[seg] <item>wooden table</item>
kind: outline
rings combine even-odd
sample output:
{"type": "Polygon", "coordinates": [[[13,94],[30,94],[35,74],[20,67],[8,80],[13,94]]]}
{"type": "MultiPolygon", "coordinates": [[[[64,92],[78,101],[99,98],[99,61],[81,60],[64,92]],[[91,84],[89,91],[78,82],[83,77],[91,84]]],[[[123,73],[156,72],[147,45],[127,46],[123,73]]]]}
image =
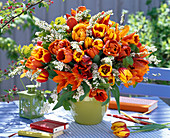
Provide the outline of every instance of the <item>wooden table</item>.
{"type": "MultiPolygon", "coordinates": [[[[0,138],[5,138],[14,133],[17,133],[17,131],[29,126],[30,123],[46,118],[52,118],[49,116],[54,115],[57,119],[61,119],[66,121],[70,123],[70,125],[69,129],[67,129],[63,135],[59,136],[59,138],[66,138],[70,137],[79,138],[117,138],[113,134],[112,130],[110,129],[111,125],[111,122],[117,121],[115,118],[111,117],[105,116],[103,121],[100,124],[96,125],[88,126],[84,125],[80,125],[74,122],[68,111],[66,111],[62,108],[58,109],[51,113],[46,115],[43,117],[39,119],[35,119],[31,120],[19,117],[19,114],[18,101],[14,101],[16,102],[5,103],[7,102],[0,102],[0,138]]],[[[145,97],[145,99],[149,99],[158,100],[158,108],[153,111],[149,114],[147,115],[149,118],[157,123],[165,123],[170,122],[170,107],[159,98],[157,97],[145,97]]],[[[170,137],[170,130],[166,129],[167,130],[163,130],[148,132],[138,133],[134,133],[129,136],[129,138],[141,138],[145,137],[150,138],[166,138],[170,137]]],[[[119,113],[115,110],[108,110],[107,113],[115,114],[119,113]]],[[[127,114],[133,114],[137,112],[128,112],[126,111],[127,114]]],[[[15,135],[14,137],[20,137],[16,135],[15,135]]]]}

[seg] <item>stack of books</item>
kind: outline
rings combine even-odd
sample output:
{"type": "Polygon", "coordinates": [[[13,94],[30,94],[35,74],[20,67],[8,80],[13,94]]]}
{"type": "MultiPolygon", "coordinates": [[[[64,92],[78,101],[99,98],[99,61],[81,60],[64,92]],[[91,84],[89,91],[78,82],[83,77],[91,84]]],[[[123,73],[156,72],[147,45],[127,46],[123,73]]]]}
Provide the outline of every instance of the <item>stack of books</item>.
{"type": "Polygon", "coordinates": [[[67,129],[69,126],[69,124],[67,123],[57,121],[46,119],[41,121],[40,121],[32,123],[31,123],[29,128],[24,128],[26,129],[20,130],[18,131],[18,135],[23,136],[35,137],[44,138],[56,138],[58,136],[63,134],[64,133],[63,130],[67,129]]]}

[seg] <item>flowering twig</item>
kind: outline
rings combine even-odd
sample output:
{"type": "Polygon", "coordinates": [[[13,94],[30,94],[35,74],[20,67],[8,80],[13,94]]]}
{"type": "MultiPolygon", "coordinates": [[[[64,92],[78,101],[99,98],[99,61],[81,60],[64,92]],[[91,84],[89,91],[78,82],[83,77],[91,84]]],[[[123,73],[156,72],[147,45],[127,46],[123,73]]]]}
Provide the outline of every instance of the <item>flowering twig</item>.
{"type": "Polygon", "coordinates": [[[29,6],[24,10],[22,10],[22,12],[18,14],[15,16],[14,16],[1,27],[0,30],[10,23],[10,22],[21,15],[25,12],[27,11],[34,6],[39,4],[43,2],[45,0],[40,0],[39,2],[32,4],[29,6]]]}

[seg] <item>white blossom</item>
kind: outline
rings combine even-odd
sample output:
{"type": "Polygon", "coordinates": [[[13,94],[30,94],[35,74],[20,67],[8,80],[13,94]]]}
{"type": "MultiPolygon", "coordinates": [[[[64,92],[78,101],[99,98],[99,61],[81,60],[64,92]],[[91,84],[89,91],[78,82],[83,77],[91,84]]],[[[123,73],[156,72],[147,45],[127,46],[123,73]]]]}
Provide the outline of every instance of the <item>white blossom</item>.
{"type": "Polygon", "coordinates": [[[60,71],[63,70],[64,64],[63,62],[57,61],[56,60],[52,62],[54,65],[55,69],[60,70],[60,71]]]}
{"type": "Polygon", "coordinates": [[[52,95],[50,97],[54,100],[52,101],[57,101],[58,96],[56,92],[57,91],[52,91],[54,92],[50,94],[52,95]]]}
{"type": "Polygon", "coordinates": [[[84,95],[84,90],[82,86],[81,85],[77,88],[77,92],[73,95],[73,98],[77,100],[78,102],[80,97],[80,96],[84,95]]]}
{"type": "Polygon", "coordinates": [[[44,103],[43,107],[42,107],[40,112],[41,114],[48,113],[50,108],[50,104],[47,102],[45,103],[44,103]]]}

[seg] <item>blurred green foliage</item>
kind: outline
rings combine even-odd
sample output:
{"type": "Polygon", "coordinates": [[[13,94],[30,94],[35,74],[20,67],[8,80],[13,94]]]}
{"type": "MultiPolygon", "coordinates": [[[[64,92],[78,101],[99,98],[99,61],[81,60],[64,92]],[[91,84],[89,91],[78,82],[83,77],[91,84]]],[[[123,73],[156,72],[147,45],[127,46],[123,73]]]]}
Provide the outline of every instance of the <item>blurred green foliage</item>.
{"type": "Polygon", "coordinates": [[[32,17],[28,15],[23,15],[21,16],[20,17],[16,19],[14,23],[11,23],[11,28],[2,33],[0,33],[0,49],[8,51],[7,52],[7,57],[11,59],[12,60],[17,60],[19,56],[18,53],[18,46],[16,42],[12,39],[9,37],[4,37],[3,33],[4,35],[5,33],[11,35],[13,30],[15,29],[13,28],[19,29],[17,30],[21,30],[22,27],[24,31],[25,29],[30,27],[32,33],[33,32],[38,31],[39,29],[39,27],[35,25],[35,20],[36,18],[34,16],[32,17]]]}
{"type": "MultiPolygon", "coordinates": [[[[170,18],[169,14],[170,10],[167,4],[168,3],[162,2],[161,6],[158,8],[153,8],[150,10],[148,10],[147,14],[148,18],[145,16],[143,12],[138,12],[135,14],[133,14],[129,15],[128,19],[128,23],[131,27],[131,31],[133,32],[135,31],[139,31],[140,39],[140,40],[143,45],[146,44],[149,46],[156,46],[157,50],[157,51],[154,52],[153,55],[157,56],[158,59],[162,61],[157,65],[153,64],[150,65],[153,66],[170,68],[170,25],[170,18]]],[[[149,5],[152,1],[150,0],[148,0],[146,4],[149,5]]]]}

